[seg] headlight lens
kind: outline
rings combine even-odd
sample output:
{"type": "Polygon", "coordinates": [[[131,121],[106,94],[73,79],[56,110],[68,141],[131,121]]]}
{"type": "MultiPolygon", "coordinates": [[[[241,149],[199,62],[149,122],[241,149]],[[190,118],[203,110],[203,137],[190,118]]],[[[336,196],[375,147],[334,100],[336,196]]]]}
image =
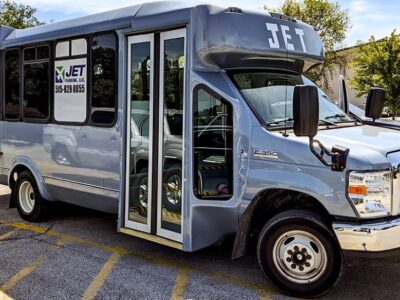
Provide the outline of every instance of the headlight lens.
{"type": "Polygon", "coordinates": [[[360,216],[365,218],[386,216],[391,213],[392,203],[392,175],[390,170],[386,171],[372,172],[366,172],[354,171],[350,173],[348,185],[348,196],[352,201],[360,216]]]}

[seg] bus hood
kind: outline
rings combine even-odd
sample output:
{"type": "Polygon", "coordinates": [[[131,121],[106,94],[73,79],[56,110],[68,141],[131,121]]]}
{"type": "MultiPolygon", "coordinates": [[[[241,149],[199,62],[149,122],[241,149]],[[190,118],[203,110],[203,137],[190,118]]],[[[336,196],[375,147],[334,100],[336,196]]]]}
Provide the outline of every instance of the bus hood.
{"type": "Polygon", "coordinates": [[[400,151],[400,134],[398,131],[386,128],[366,125],[363,126],[357,126],[333,129],[329,130],[321,130],[315,138],[321,142],[328,149],[334,145],[338,145],[350,149],[350,158],[354,158],[358,156],[364,157],[370,161],[374,168],[387,167],[389,162],[386,157],[387,153],[400,151]]]}

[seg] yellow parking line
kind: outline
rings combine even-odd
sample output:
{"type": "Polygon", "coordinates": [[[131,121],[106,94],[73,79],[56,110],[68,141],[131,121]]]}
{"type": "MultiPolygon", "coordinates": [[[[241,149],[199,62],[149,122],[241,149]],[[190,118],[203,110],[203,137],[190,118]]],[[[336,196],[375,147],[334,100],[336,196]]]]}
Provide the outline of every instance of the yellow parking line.
{"type": "Polygon", "coordinates": [[[8,296],[8,295],[1,291],[0,292],[0,300],[12,300],[14,299],[8,296]]]}
{"type": "Polygon", "coordinates": [[[171,295],[170,300],[180,300],[184,299],[184,295],[188,284],[188,270],[185,268],[179,268],[178,271],[173,290],[171,295]]]}
{"type": "Polygon", "coordinates": [[[5,233],[1,235],[0,236],[0,241],[3,240],[7,239],[8,238],[13,234],[17,231],[16,230],[12,230],[10,231],[5,233]]]}
{"type": "Polygon", "coordinates": [[[0,287],[1,290],[6,292],[13,288],[16,284],[35,270],[41,265],[44,260],[45,256],[41,256],[33,262],[31,264],[24,268],[16,274],[7,282],[0,287]]]}
{"type": "Polygon", "coordinates": [[[273,295],[267,292],[263,291],[261,291],[260,294],[259,300],[271,300],[273,299],[273,295]]]}
{"type": "MultiPolygon", "coordinates": [[[[30,274],[38,268],[43,262],[46,258],[46,255],[43,255],[34,261],[29,265],[21,270],[16,274],[7,282],[0,287],[0,290],[7,292],[8,291],[18,284],[21,280],[30,274]]],[[[53,247],[52,245],[52,250],[56,251],[66,242],[63,240],[59,240],[53,247]]]]}
{"type": "MultiPolygon", "coordinates": [[[[56,237],[65,241],[72,241],[96,248],[107,250],[113,253],[119,253],[120,255],[127,254],[137,257],[143,258],[156,264],[178,269],[187,269],[185,270],[201,273],[219,280],[223,280],[229,283],[237,284],[248,288],[257,290],[264,295],[275,295],[279,294],[274,288],[270,287],[267,283],[250,280],[218,271],[214,271],[199,269],[194,266],[188,266],[185,264],[169,259],[158,257],[149,253],[138,251],[133,251],[126,248],[106,245],[87,239],[71,235],[65,234],[52,230],[47,231],[47,229],[39,226],[31,225],[20,222],[7,223],[7,224],[17,229],[28,230],[33,232],[45,234],[49,236],[56,237]]],[[[6,224],[0,221],[0,223],[6,224]]]]}
{"type": "Polygon", "coordinates": [[[107,261],[103,266],[92,282],[87,289],[82,297],[82,299],[94,299],[107,279],[111,273],[114,267],[115,266],[122,255],[119,253],[112,253],[110,257],[107,261]]]}
{"type": "Polygon", "coordinates": [[[58,238],[65,241],[72,241],[90,246],[96,248],[98,248],[122,254],[129,252],[125,248],[106,245],[95,242],[95,241],[71,235],[65,234],[55,231],[51,230],[47,230],[47,229],[39,226],[31,225],[20,222],[13,222],[8,225],[21,230],[26,230],[42,234],[45,234],[49,236],[58,238]]]}

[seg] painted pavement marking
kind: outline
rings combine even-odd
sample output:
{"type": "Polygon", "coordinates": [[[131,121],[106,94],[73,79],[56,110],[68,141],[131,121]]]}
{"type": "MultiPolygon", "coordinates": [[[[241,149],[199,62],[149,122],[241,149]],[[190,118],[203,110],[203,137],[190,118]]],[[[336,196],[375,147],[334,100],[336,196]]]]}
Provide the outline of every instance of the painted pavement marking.
{"type": "Polygon", "coordinates": [[[14,299],[8,296],[8,295],[1,291],[0,292],[0,300],[12,300],[14,299]]]}
{"type": "MultiPolygon", "coordinates": [[[[273,295],[280,295],[280,293],[263,282],[251,280],[232,275],[218,271],[200,269],[193,266],[188,266],[182,263],[169,259],[163,258],[147,253],[139,251],[133,251],[129,249],[121,247],[107,245],[88,239],[55,231],[51,229],[49,230],[45,228],[20,222],[13,222],[9,223],[0,221],[0,224],[6,224],[20,230],[26,230],[47,235],[51,237],[55,237],[65,242],[74,242],[101,249],[107,250],[113,253],[98,274],[95,279],[97,283],[92,282],[93,286],[98,288],[98,292],[109,275],[106,274],[111,271],[119,259],[124,254],[145,259],[155,264],[177,269],[178,271],[182,270],[183,273],[191,271],[207,275],[216,279],[235,284],[251,289],[255,289],[259,291],[261,297],[268,296],[266,299],[270,299],[273,295]],[[107,276],[103,278],[105,273],[107,276]]],[[[178,284],[178,290],[182,288],[179,287],[184,280],[178,284]]],[[[87,296],[85,291],[84,297],[87,296]]]]}
{"type": "Polygon", "coordinates": [[[82,299],[89,300],[94,299],[108,278],[117,263],[123,254],[121,253],[115,252],[111,254],[111,255],[107,261],[93,280],[87,289],[82,297],[82,299]]]}
{"type": "MultiPolygon", "coordinates": [[[[7,282],[3,284],[0,288],[1,291],[6,292],[10,290],[15,286],[24,278],[30,274],[34,271],[44,262],[48,255],[42,255],[26,267],[21,270],[16,274],[7,282]]],[[[56,244],[51,247],[52,251],[56,251],[63,245],[65,241],[63,240],[58,240],[56,244]]]]}
{"type": "Polygon", "coordinates": [[[14,234],[17,230],[12,230],[10,231],[9,231],[1,235],[0,236],[0,241],[8,239],[8,238],[14,234]]]}
{"type": "Polygon", "coordinates": [[[175,283],[172,294],[171,295],[170,300],[181,300],[185,299],[184,296],[188,284],[189,278],[189,273],[187,269],[185,268],[179,268],[178,271],[176,278],[175,283]]]}

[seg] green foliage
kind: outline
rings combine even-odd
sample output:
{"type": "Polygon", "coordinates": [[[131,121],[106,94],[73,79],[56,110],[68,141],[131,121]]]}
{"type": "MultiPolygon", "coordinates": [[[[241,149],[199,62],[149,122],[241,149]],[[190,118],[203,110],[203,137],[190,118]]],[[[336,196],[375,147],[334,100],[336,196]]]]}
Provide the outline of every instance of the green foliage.
{"type": "Polygon", "coordinates": [[[39,21],[35,16],[37,10],[28,5],[19,4],[12,1],[7,0],[5,1],[0,1],[0,24],[20,29],[36,26],[44,24],[44,23],[39,21]]]}
{"type": "Polygon", "coordinates": [[[386,105],[393,116],[397,115],[400,110],[400,36],[394,30],[389,37],[376,41],[372,35],[368,43],[359,46],[357,50],[357,54],[353,63],[355,71],[351,83],[358,92],[357,96],[366,95],[371,87],[380,87],[386,89],[386,105]]]}
{"type": "Polygon", "coordinates": [[[345,55],[334,51],[344,40],[347,32],[350,27],[350,19],[347,10],[342,10],[340,6],[337,2],[331,2],[327,0],[305,0],[301,1],[291,0],[285,0],[281,7],[275,8],[271,8],[264,6],[264,9],[277,12],[302,21],[314,27],[318,32],[324,45],[325,53],[325,60],[321,65],[310,68],[305,74],[313,81],[323,85],[326,89],[330,89],[329,84],[329,76],[331,76],[337,65],[344,73],[344,68],[347,63],[347,59],[345,55]]]}

